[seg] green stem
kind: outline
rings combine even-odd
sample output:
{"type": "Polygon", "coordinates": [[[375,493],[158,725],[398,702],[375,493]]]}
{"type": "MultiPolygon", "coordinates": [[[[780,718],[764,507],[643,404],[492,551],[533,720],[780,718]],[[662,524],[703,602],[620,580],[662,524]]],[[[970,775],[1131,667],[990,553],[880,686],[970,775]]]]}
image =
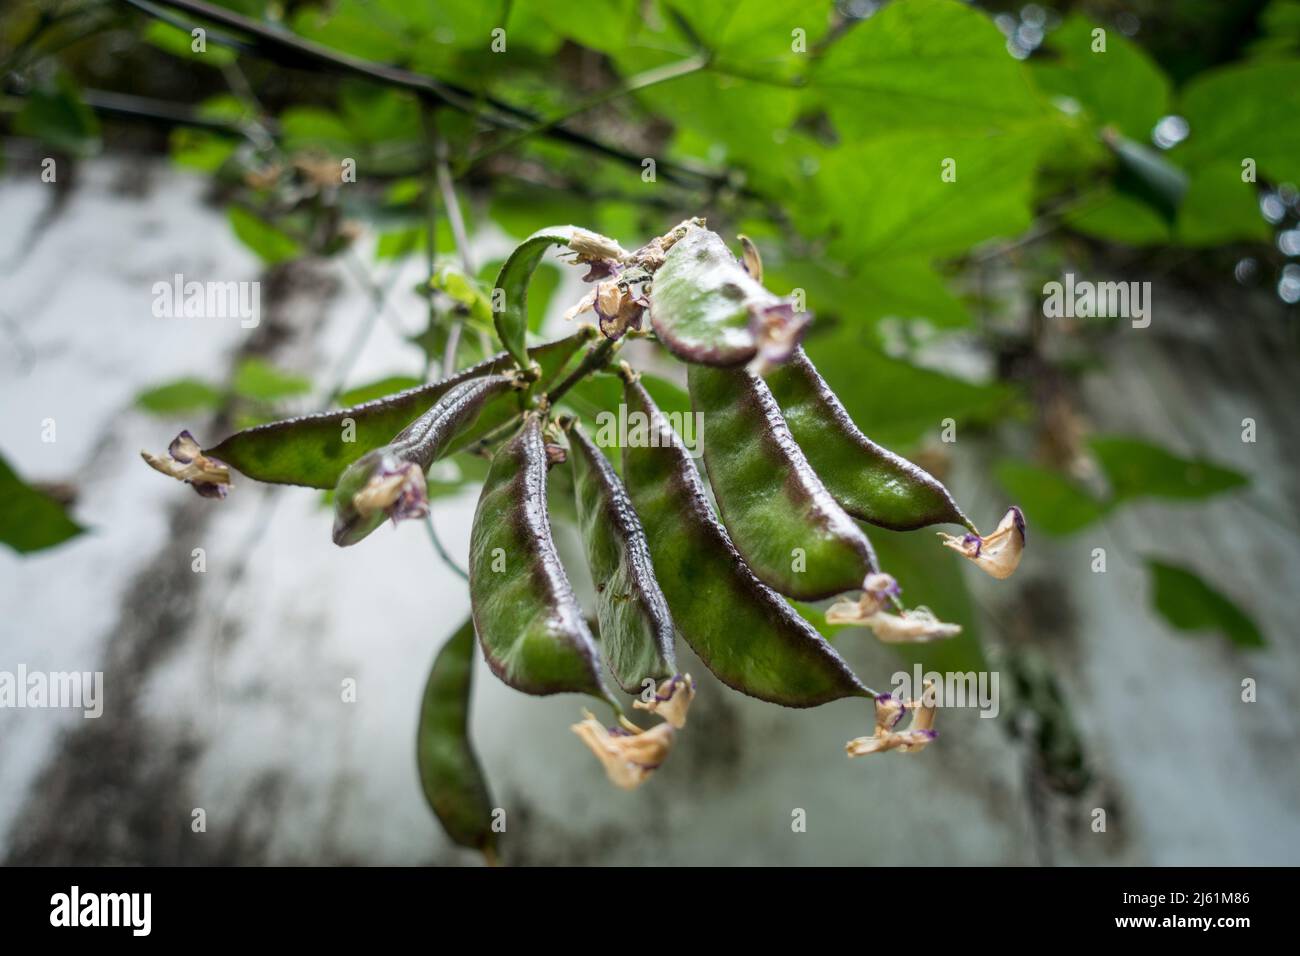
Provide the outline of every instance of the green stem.
{"type": "Polygon", "coordinates": [[[548,403],[552,407],[558,403],[568,391],[584,378],[608,365],[618,347],[618,342],[610,339],[603,339],[588,352],[578,366],[557,386],[546,394],[548,403]]]}

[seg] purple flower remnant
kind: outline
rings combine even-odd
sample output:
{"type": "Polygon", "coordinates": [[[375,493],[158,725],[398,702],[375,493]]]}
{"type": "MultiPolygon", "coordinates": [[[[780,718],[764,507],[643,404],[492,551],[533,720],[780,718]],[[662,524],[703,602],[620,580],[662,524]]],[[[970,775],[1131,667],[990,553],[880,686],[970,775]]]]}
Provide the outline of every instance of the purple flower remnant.
{"type": "Polygon", "coordinates": [[[796,312],[791,302],[779,302],[774,304],[761,305],[751,304],[749,328],[757,344],[757,353],[750,368],[761,374],[764,370],[784,363],[792,356],[813,318],[811,311],[796,312]]]}

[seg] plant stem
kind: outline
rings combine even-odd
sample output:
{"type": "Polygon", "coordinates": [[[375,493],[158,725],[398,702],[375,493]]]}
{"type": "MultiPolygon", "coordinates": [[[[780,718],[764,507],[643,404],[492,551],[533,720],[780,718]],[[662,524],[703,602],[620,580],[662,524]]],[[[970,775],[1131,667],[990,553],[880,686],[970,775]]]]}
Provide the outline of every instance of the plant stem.
{"type": "Polygon", "coordinates": [[[546,394],[548,403],[553,406],[574,386],[584,378],[608,365],[618,347],[618,342],[610,339],[603,339],[588,352],[578,366],[557,386],[546,394]]]}
{"type": "Polygon", "coordinates": [[[459,566],[447,551],[438,535],[430,512],[426,516],[425,525],[428,535],[435,550],[444,563],[461,578],[468,581],[468,573],[459,566]]]}
{"type": "MultiPolygon", "coordinates": [[[[209,39],[290,67],[321,69],[358,75],[380,84],[414,92],[425,98],[451,107],[501,128],[525,129],[542,121],[530,112],[493,96],[476,97],[475,92],[432,76],[361,59],[267,25],[204,0],[158,0],[160,4],[218,24],[255,38],[252,45],[212,34],[209,39]],[[480,106],[488,106],[495,112],[485,112],[480,106]]],[[[542,131],[546,137],[639,169],[644,157],[557,124],[542,131]]],[[[729,171],[701,170],[688,163],[664,160],[658,162],[657,169],[662,178],[683,186],[697,186],[701,183],[726,183],[729,171]]],[[[168,16],[147,0],[122,0],[151,17],[161,19],[168,16]]],[[[168,21],[188,32],[192,26],[168,17],[168,21]]]]}

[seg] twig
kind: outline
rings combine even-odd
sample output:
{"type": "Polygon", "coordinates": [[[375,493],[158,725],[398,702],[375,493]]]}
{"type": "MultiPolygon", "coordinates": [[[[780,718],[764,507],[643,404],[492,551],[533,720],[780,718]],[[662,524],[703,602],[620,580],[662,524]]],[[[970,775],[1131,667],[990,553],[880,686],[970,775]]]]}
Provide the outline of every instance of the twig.
{"type": "Polygon", "coordinates": [[[431,510],[426,516],[425,526],[431,542],[437,553],[444,563],[463,580],[468,581],[468,573],[458,565],[443,545],[434,525],[431,510]]]}

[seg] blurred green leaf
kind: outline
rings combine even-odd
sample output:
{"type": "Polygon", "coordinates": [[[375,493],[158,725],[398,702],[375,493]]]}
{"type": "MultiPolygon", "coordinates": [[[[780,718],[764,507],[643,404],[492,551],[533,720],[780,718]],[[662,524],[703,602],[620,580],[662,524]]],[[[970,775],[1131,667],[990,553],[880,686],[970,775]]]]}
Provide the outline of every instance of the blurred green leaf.
{"type": "Polygon", "coordinates": [[[77,85],[67,73],[60,71],[51,81],[34,88],[26,98],[21,109],[14,119],[13,128],[18,133],[35,138],[54,149],[81,156],[89,155],[99,148],[99,123],[93,112],[83,102],[77,85]]]}
{"type": "Polygon", "coordinates": [[[1149,558],[1147,564],[1151,575],[1153,591],[1153,606],[1172,627],[1184,631],[1212,630],[1221,632],[1236,646],[1250,648],[1264,647],[1267,642],[1256,624],[1237,604],[1213,588],[1193,571],[1149,558]]]}
{"type": "Polygon", "coordinates": [[[206,382],[191,378],[184,378],[142,391],[135,397],[135,404],[146,411],[158,415],[167,415],[213,409],[217,408],[222,402],[223,394],[221,390],[206,382]]]}
{"type": "Polygon", "coordinates": [[[905,448],[926,435],[939,435],[944,419],[951,418],[960,423],[987,423],[1005,415],[1015,394],[1012,389],[1000,383],[974,384],[880,354],[864,339],[864,330],[846,329],[827,336],[809,335],[804,348],[860,429],[873,440],[892,448],[905,448]]]}
{"type": "Polygon", "coordinates": [[[1108,503],[1098,500],[1058,472],[1017,460],[1003,460],[994,467],[997,480],[1026,515],[1026,519],[1033,529],[1040,529],[1052,535],[1066,535],[1071,534],[1101,519],[1109,509],[1108,503]]]}
{"type": "Polygon", "coordinates": [[[1270,242],[1273,230],[1261,214],[1256,183],[1242,182],[1240,165],[1233,161],[1206,164],[1194,172],[1178,215],[1177,236],[1181,243],[1191,246],[1212,246],[1235,241],[1270,242]]]}
{"type": "Polygon", "coordinates": [[[412,376],[394,375],[344,391],[338,397],[335,403],[342,407],[356,405],[384,397],[423,384],[423,380],[412,376]]]}
{"type": "Polygon", "coordinates": [[[311,392],[311,381],[302,376],[282,371],[259,358],[249,358],[241,362],[235,374],[233,388],[236,394],[244,398],[268,402],[311,392]]]}
{"type": "Polygon", "coordinates": [[[230,206],[228,216],[235,235],[267,265],[275,265],[295,258],[302,251],[298,241],[249,211],[237,206],[230,206]]]}
{"type": "Polygon", "coordinates": [[[891,3],[866,20],[857,23],[827,51],[814,67],[812,88],[818,91],[843,137],[850,140],[924,129],[945,133],[961,130],[970,135],[1036,121],[1042,117],[1042,105],[1030,85],[1023,65],[1007,54],[1005,38],[987,15],[954,0],[910,0],[904,3],[891,3]]]}
{"type": "Polygon", "coordinates": [[[1200,499],[1249,484],[1249,478],[1241,473],[1204,460],[1182,458],[1160,447],[1138,439],[1115,436],[1094,438],[1089,442],[1108,477],[1115,502],[1142,497],[1181,499],[1200,499]]]}
{"type": "Polygon", "coordinates": [[[83,532],[83,528],[69,516],[63,506],[45,494],[22,481],[13,470],[5,458],[0,454],[0,541],[19,553],[29,553],[55,546],[83,532]]]}
{"type": "Polygon", "coordinates": [[[1032,71],[1035,79],[1044,90],[1075,100],[1090,114],[1097,128],[1111,124],[1135,141],[1148,142],[1157,121],[1169,112],[1170,84],[1163,72],[1147,53],[1117,30],[1105,30],[1105,52],[1093,52],[1093,31],[1098,25],[1082,15],[1073,14],[1046,38],[1046,46],[1056,55],[1056,59],[1034,58],[1032,71]]]}
{"type": "Polygon", "coordinates": [[[1190,132],[1186,141],[1171,152],[1174,158],[1190,168],[1214,162],[1242,161],[1249,158],[1256,162],[1260,179],[1300,183],[1300,128],[1294,120],[1300,109],[1300,60],[1288,59],[1226,66],[1194,77],[1183,92],[1179,112],[1188,120],[1190,132]]]}
{"type": "Polygon", "coordinates": [[[235,154],[239,141],[232,137],[199,129],[179,127],[172,130],[169,137],[170,153],[173,161],[179,166],[205,173],[215,173],[235,154]]]}
{"type": "Polygon", "coordinates": [[[1170,224],[1150,205],[1132,197],[1118,193],[1111,188],[1090,198],[1062,216],[1064,224],[1075,231],[1101,239],[1138,247],[1170,242],[1170,224]]]}
{"type": "Polygon", "coordinates": [[[151,20],[146,27],[143,36],[146,41],[172,55],[218,68],[233,63],[236,57],[234,50],[213,41],[208,35],[204,37],[203,52],[194,50],[195,37],[190,33],[159,20],[151,20]]]}

